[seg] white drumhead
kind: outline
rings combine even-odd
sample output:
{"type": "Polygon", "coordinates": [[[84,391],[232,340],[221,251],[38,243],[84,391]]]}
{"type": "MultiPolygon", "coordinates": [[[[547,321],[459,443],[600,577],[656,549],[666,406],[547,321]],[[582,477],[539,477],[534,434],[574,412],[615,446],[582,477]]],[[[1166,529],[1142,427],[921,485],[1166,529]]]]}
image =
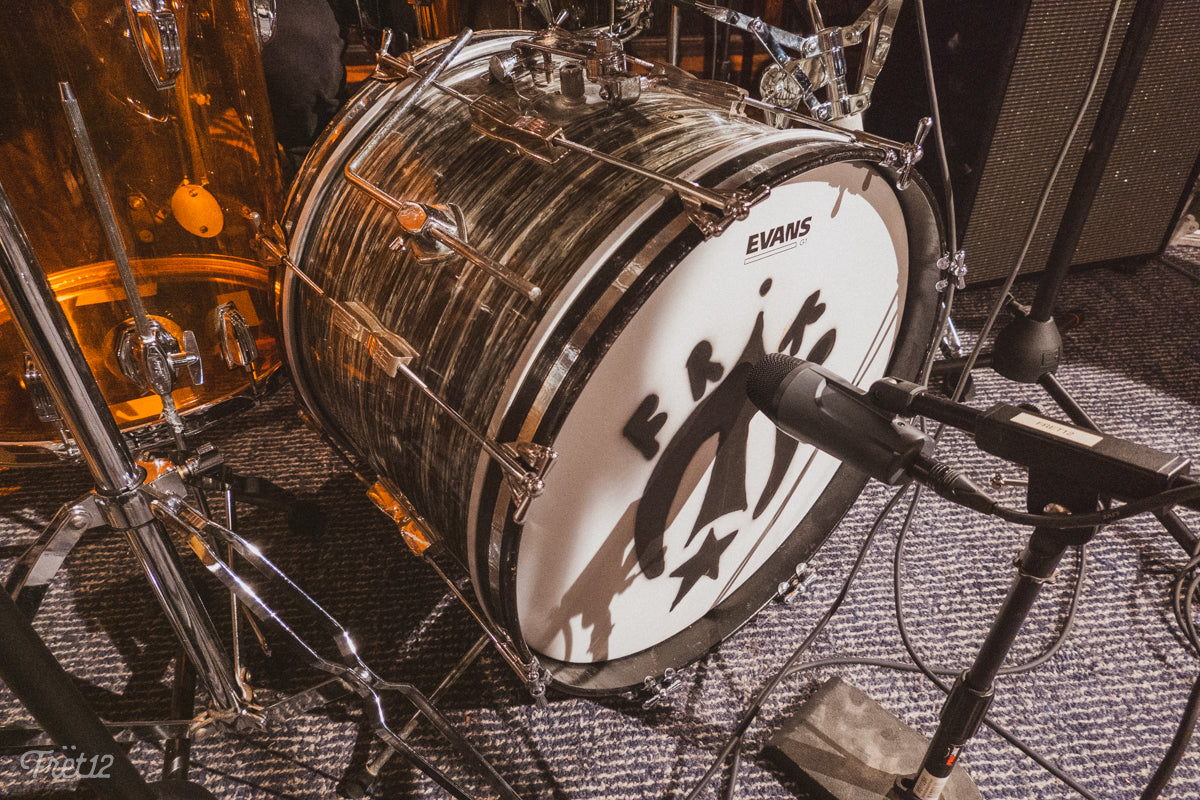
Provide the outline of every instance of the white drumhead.
{"type": "Polygon", "coordinates": [[[778,548],[825,489],[839,462],[783,436],[745,398],[744,371],[763,354],[782,350],[823,364],[862,385],[883,376],[902,313],[909,252],[905,221],[893,189],[872,167],[847,161],[813,169],[780,186],[744,220],[694,249],[665,279],[619,335],[583,389],[552,447],[559,453],[544,494],[533,501],[520,539],[516,578],[517,610],[522,635],[533,651],[563,662],[594,663],[642,652],[687,628],[742,585],[778,548]]]}

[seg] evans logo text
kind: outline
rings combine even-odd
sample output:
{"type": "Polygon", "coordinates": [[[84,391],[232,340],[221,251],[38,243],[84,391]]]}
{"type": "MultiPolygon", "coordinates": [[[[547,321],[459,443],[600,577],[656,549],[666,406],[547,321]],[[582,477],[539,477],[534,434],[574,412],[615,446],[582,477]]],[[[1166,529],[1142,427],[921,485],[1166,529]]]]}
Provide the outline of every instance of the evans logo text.
{"type": "Polygon", "coordinates": [[[749,255],[766,251],[785,243],[791,242],[809,233],[812,217],[810,216],[800,220],[776,227],[770,230],[752,234],[748,237],[747,242],[746,254],[749,255]]]}

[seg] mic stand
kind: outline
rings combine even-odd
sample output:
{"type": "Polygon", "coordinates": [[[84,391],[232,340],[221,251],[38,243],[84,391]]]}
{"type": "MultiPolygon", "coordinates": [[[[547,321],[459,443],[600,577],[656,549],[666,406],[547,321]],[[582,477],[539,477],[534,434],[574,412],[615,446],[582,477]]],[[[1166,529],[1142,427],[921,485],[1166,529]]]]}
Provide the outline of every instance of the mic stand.
{"type": "MultiPolygon", "coordinates": [[[[1070,267],[1126,113],[1164,5],[1164,0],[1139,0],[1135,6],[1087,147],[1084,154],[1032,305],[1026,309],[1009,297],[1008,307],[1015,317],[996,336],[990,357],[982,360],[1004,377],[1017,382],[1039,384],[1075,424],[1098,431],[1098,427],[1055,377],[1061,358],[1062,337],[1053,317],[1055,302],[1070,267]]],[[[1155,513],[1165,528],[1190,555],[1199,552],[1200,538],[1171,510],[1155,513]]]]}
{"type": "MultiPolygon", "coordinates": [[[[975,735],[983,721],[994,697],[994,682],[1043,585],[1051,580],[1067,548],[1087,544],[1099,529],[1092,527],[1063,529],[1035,527],[1024,550],[1015,562],[1018,573],[971,667],[957,679],[940,713],[939,723],[916,776],[899,779],[887,797],[891,800],[936,800],[941,797],[954,765],[967,742],[975,735]]],[[[1053,508],[1061,513],[1094,511],[1098,504],[1097,494],[1086,491],[1073,490],[1063,482],[1031,472],[1028,506],[1032,513],[1044,513],[1053,508]],[[1047,497],[1056,499],[1044,504],[1047,497]]]]}

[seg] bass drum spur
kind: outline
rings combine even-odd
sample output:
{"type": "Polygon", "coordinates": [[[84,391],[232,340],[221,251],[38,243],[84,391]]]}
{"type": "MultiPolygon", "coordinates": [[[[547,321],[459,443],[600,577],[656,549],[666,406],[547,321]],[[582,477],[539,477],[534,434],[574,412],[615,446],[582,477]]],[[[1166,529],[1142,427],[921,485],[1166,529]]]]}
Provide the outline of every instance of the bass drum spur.
{"type": "MultiPolygon", "coordinates": [[[[495,32],[475,38],[410,107],[399,106],[416,81],[375,82],[364,87],[311,153],[284,214],[294,265],[284,280],[281,310],[285,355],[302,402],[327,431],[404,495],[443,547],[466,567],[490,622],[552,674],[552,685],[579,694],[613,694],[692,662],[747,622],[821,545],[865,485],[862,475],[780,433],[746,399],[745,375],[767,353],[785,350],[864,384],[887,374],[911,378],[932,342],[941,236],[932,199],[919,179],[898,190],[882,149],[851,143],[850,137],[805,130],[777,130],[645,76],[634,105],[607,103],[590,83],[582,99],[564,100],[556,71],[570,59],[537,60],[536,72],[495,77],[494,65],[522,49],[520,34],[495,32]],[[480,98],[559,125],[565,139],[718,192],[769,195],[718,235],[706,237],[692,214],[696,209],[665,182],[574,151],[546,164],[471,123],[480,98]],[[525,292],[454,254],[438,256],[405,233],[380,194],[445,210],[464,239],[539,291],[525,292]],[[524,504],[494,451],[523,452],[539,445],[558,454],[542,492],[524,504]],[[400,370],[381,367],[378,346],[402,338],[410,361],[400,370]],[[347,179],[347,166],[375,186],[373,195],[347,179]],[[347,308],[357,309],[358,326],[345,323],[347,308]]],[[[445,42],[416,55],[418,69],[427,69],[447,51],[445,42]]]]}

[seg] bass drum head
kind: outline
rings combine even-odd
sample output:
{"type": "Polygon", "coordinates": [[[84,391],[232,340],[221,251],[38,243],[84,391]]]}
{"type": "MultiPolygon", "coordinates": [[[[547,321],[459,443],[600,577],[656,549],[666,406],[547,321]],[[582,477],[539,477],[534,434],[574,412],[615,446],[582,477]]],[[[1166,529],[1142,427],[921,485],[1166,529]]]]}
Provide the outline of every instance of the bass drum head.
{"type": "Polygon", "coordinates": [[[501,441],[527,438],[552,445],[558,457],[522,525],[514,524],[503,484],[491,463],[481,460],[477,482],[483,502],[469,527],[472,575],[487,613],[552,674],[554,686],[576,694],[611,694],[694,661],[750,619],[822,544],[861,491],[866,479],[836,460],[779,432],[746,398],[745,378],[751,366],[768,353],[781,351],[818,363],[863,386],[887,374],[912,378],[931,341],[936,300],[933,284],[940,239],[928,192],[916,183],[899,193],[871,156],[840,145],[814,159],[725,169],[724,185],[772,185],[771,195],[718,237],[702,240],[679,210],[646,218],[609,256],[620,291],[577,299],[558,325],[570,324],[556,362],[540,343],[532,345],[521,389],[514,391],[500,425],[501,441]]]}

